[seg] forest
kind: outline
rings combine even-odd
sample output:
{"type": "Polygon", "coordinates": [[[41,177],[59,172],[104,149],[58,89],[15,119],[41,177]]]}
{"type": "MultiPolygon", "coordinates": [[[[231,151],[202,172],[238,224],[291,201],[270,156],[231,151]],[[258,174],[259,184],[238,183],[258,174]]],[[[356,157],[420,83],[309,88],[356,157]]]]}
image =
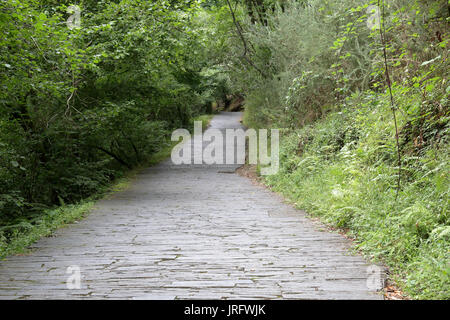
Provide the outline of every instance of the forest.
{"type": "Polygon", "coordinates": [[[234,96],[245,99],[243,122],[249,128],[280,128],[280,170],[277,174],[260,178],[263,183],[302,209],[353,239],[356,249],[372,260],[385,264],[389,269],[389,281],[411,299],[450,299],[449,122],[449,44],[450,2],[446,0],[119,0],[3,0],[0,4],[0,257],[19,252],[34,241],[63,224],[83,216],[87,204],[134,170],[147,166],[171,148],[170,133],[176,128],[191,128],[194,121],[227,107],[234,96]]]}

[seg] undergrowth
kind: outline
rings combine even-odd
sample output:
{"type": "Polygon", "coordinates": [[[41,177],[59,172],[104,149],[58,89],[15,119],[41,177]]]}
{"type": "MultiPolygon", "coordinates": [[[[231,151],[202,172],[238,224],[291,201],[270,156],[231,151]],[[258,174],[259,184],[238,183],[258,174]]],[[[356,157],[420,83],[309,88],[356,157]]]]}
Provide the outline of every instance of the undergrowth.
{"type": "MultiPolygon", "coordinates": [[[[390,269],[391,277],[411,298],[428,299],[450,299],[450,240],[449,181],[448,112],[437,121],[442,125],[439,132],[440,138],[425,146],[414,143],[408,146],[403,145],[402,186],[396,201],[397,166],[393,124],[387,96],[369,92],[355,94],[348,99],[340,112],[331,113],[323,119],[300,129],[281,130],[280,170],[277,174],[265,177],[264,182],[291,200],[300,208],[321,219],[328,224],[346,231],[349,236],[355,238],[356,247],[372,260],[384,263],[390,269]]],[[[410,140],[407,136],[408,124],[405,117],[400,117],[400,140],[404,143],[410,140]]]]}

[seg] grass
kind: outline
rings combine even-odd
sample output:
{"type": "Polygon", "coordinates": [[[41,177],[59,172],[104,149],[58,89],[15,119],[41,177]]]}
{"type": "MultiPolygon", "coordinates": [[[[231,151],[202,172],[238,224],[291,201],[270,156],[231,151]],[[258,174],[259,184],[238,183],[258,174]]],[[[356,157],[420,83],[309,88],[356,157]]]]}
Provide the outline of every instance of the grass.
{"type": "MultiPolygon", "coordinates": [[[[402,187],[396,199],[397,172],[395,143],[392,119],[386,97],[366,97],[354,97],[343,111],[330,114],[324,119],[302,129],[282,130],[280,152],[280,171],[275,175],[263,177],[262,181],[273,190],[282,194],[299,208],[320,219],[327,224],[343,231],[356,240],[356,248],[370,260],[383,263],[389,268],[391,280],[412,299],[450,299],[450,267],[449,158],[450,152],[448,142],[443,138],[439,144],[430,144],[419,149],[406,145],[403,149],[402,187]]],[[[447,137],[448,126],[440,132],[442,137],[447,137]]],[[[400,127],[406,127],[406,120],[400,117],[400,127]]],[[[401,136],[402,143],[409,140],[401,136]]]]}
{"type": "MultiPolygon", "coordinates": [[[[70,224],[85,218],[89,213],[97,200],[104,198],[114,193],[126,190],[132,182],[134,177],[142,170],[150,166],[156,165],[170,156],[172,149],[178,142],[174,142],[168,139],[166,145],[159,151],[151,156],[144,164],[129,171],[121,178],[114,181],[108,186],[100,190],[94,195],[75,204],[63,205],[57,208],[45,211],[34,223],[28,223],[21,226],[14,226],[13,235],[7,240],[0,235],[0,259],[4,259],[8,256],[15,254],[26,254],[30,253],[29,247],[35,242],[44,237],[51,236],[55,230],[65,227],[70,224]]],[[[202,115],[195,118],[194,121],[202,121],[202,125],[204,130],[208,127],[213,115],[202,115]]]]}

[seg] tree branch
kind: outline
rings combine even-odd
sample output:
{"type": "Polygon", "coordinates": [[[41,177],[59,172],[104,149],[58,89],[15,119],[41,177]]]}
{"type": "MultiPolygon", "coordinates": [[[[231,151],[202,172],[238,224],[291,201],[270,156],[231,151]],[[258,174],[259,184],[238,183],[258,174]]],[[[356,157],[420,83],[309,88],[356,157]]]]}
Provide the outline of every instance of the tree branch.
{"type": "Polygon", "coordinates": [[[398,198],[398,194],[400,189],[401,177],[401,156],[399,142],[399,135],[396,114],[396,109],[393,95],[391,86],[391,82],[389,74],[387,54],[385,38],[385,25],[384,21],[385,17],[384,10],[385,6],[383,1],[380,5],[380,0],[378,0],[378,7],[381,8],[380,29],[379,27],[381,42],[383,47],[383,51],[385,70],[385,77],[386,83],[388,87],[390,96],[391,108],[393,114],[393,118],[395,126],[395,134],[397,151],[398,161],[398,179],[397,184],[396,199],[398,198]]]}
{"type": "Polygon", "coordinates": [[[244,47],[244,51],[242,55],[242,58],[260,73],[263,78],[267,78],[266,74],[254,64],[252,60],[246,55],[249,51],[247,42],[243,35],[241,26],[240,25],[236,18],[230,2],[229,0],[226,0],[232,16],[233,22],[236,28],[238,34],[242,41],[244,47]]]}

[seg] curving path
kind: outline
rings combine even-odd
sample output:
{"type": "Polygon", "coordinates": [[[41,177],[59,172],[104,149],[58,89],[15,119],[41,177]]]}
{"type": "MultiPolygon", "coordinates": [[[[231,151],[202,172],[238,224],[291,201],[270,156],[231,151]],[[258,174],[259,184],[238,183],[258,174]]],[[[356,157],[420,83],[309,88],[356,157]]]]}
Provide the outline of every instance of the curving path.
{"type": "MultiPolygon", "coordinates": [[[[35,244],[33,253],[26,256],[13,256],[0,263],[0,299],[102,299],[106,298],[123,299],[357,299],[383,299],[382,295],[367,289],[368,265],[362,257],[349,254],[350,242],[340,235],[325,231],[316,223],[307,218],[304,213],[284,203],[278,196],[235,173],[233,166],[221,168],[203,166],[173,167],[169,160],[141,172],[129,189],[97,203],[95,209],[82,221],[57,231],[54,237],[42,239],[35,244]],[[68,270],[69,266],[79,266],[81,276],[80,289],[67,289],[68,270]]],[[[239,128],[240,113],[221,113],[212,120],[211,128],[239,128]]]]}

